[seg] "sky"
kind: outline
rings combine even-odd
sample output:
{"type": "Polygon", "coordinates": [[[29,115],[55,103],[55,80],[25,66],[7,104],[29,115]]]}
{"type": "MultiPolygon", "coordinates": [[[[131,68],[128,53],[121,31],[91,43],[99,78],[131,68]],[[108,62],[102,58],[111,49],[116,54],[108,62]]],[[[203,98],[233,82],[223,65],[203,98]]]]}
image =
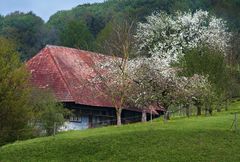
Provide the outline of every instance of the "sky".
{"type": "Polygon", "coordinates": [[[80,4],[91,3],[99,2],[103,2],[105,0],[0,0],[0,14],[5,16],[6,15],[12,12],[17,11],[27,12],[32,11],[37,15],[41,17],[45,22],[49,19],[49,17],[55,13],[60,10],[68,10],[80,4]]]}

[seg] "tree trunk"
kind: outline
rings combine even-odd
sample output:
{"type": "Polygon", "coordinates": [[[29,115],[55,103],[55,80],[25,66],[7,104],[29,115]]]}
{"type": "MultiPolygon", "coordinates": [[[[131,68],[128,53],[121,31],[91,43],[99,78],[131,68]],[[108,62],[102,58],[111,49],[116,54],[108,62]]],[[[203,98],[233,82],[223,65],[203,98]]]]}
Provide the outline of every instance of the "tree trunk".
{"type": "Polygon", "coordinates": [[[202,101],[200,101],[196,99],[194,103],[194,105],[197,109],[197,116],[201,116],[202,112],[202,106],[203,106],[201,102],[202,101]]]}
{"type": "Polygon", "coordinates": [[[186,116],[189,117],[190,117],[190,105],[189,104],[185,105],[186,107],[186,116]]]}
{"type": "Polygon", "coordinates": [[[146,122],[147,121],[147,117],[146,110],[143,110],[142,113],[142,122],[146,122]]]}
{"type": "Polygon", "coordinates": [[[229,100],[227,99],[225,103],[225,111],[228,111],[228,106],[229,100]]]}
{"type": "Polygon", "coordinates": [[[219,101],[216,108],[217,110],[217,112],[221,112],[221,104],[222,106],[221,101],[219,101]]]}
{"type": "Polygon", "coordinates": [[[166,111],[164,114],[164,121],[167,122],[165,121],[170,120],[170,115],[169,111],[166,111]]]}
{"type": "Polygon", "coordinates": [[[212,110],[213,112],[211,104],[209,102],[207,105],[207,109],[208,113],[212,116],[212,110]]]}
{"type": "Polygon", "coordinates": [[[213,111],[211,106],[210,105],[208,110],[210,115],[212,116],[212,113],[213,111]]]}
{"type": "Polygon", "coordinates": [[[121,126],[122,125],[121,118],[122,109],[121,108],[117,108],[116,110],[117,120],[117,126],[121,126]]]}
{"type": "Polygon", "coordinates": [[[196,105],[197,109],[197,116],[201,116],[201,105],[197,104],[199,105],[196,105]]]}
{"type": "Polygon", "coordinates": [[[208,112],[208,107],[206,103],[205,104],[205,116],[207,116],[208,112]]]}
{"type": "Polygon", "coordinates": [[[207,117],[208,113],[211,115],[212,115],[212,110],[211,105],[209,101],[208,100],[205,104],[205,114],[207,117]]]}
{"type": "Polygon", "coordinates": [[[165,122],[167,122],[167,120],[170,120],[170,112],[168,110],[169,105],[165,103],[164,105],[163,103],[163,107],[164,107],[166,111],[164,113],[164,117],[163,115],[164,121],[165,122]]]}

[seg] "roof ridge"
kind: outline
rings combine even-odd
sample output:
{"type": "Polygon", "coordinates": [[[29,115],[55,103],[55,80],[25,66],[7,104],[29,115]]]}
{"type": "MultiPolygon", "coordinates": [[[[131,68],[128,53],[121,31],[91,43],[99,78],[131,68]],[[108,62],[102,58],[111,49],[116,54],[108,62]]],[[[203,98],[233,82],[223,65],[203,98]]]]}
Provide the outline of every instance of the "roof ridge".
{"type": "Polygon", "coordinates": [[[64,82],[68,91],[69,91],[70,96],[71,94],[72,99],[74,99],[74,98],[68,84],[63,74],[62,75],[62,71],[60,69],[60,67],[59,67],[57,62],[52,54],[50,49],[49,49],[47,45],[46,47],[49,52],[49,54],[53,61],[56,67],[60,74],[60,75],[64,82]]]}
{"type": "Polygon", "coordinates": [[[84,52],[85,52],[98,55],[106,57],[112,57],[112,56],[97,52],[92,51],[84,50],[77,48],[62,46],[56,45],[52,45],[48,44],[44,47],[49,48],[65,48],[79,51],[84,52]]]}

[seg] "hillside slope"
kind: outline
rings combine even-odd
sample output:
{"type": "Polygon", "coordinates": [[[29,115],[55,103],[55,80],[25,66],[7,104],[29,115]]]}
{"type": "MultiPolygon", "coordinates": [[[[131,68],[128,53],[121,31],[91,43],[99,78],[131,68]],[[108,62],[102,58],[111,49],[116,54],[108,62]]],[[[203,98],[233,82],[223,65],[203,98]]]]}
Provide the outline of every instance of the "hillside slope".
{"type": "Polygon", "coordinates": [[[0,148],[0,161],[6,162],[9,161],[91,161],[159,161],[163,162],[168,161],[174,162],[189,161],[203,161],[218,162],[223,161],[236,162],[240,161],[240,156],[239,152],[240,148],[240,134],[230,130],[234,115],[229,112],[240,111],[240,102],[231,104],[230,111],[218,113],[211,117],[176,118],[164,124],[162,121],[155,121],[152,123],[126,125],[121,127],[108,127],[95,129],[91,129],[83,131],[77,131],[67,132],[59,134],[54,137],[49,137],[34,139],[7,145],[0,148]]]}

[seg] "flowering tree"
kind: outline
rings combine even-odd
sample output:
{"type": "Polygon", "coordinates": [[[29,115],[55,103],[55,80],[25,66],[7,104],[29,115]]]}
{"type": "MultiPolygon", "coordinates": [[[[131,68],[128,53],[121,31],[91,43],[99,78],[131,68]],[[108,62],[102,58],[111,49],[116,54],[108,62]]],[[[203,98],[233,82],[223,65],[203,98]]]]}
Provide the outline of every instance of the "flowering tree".
{"type": "MultiPolygon", "coordinates": [[[[178,86],[176,81],[178,77],[176,75],[176,69],[163,67],[157,62],[160,61],[155,59],[149,58],[137,58],[129,61],[129,68],[128,70],[130,75],[131,81],[129,100],[134,106],[143,110],[142,121],[146,121],[146,110],[149,110],[149,107],[153,105],[158,106],[154,108],[163,106],[167,111],[170,105],[176,102],[177,97],[176,96],[176,92],[179,87],[178,86]]],[[[165,118],[169,118],[168,114],[166,114],[165,118]]]]}
{"type": "Polygon", "coordinates": [[[113,24],[113,27],[110,39],[105,42],[107,46],[106,48],[110,54],[111,53],[112,57],[100,63],[95,69],[98,75],[97,74],[95,78],[95,82],[101,82],[107,94],[111,99],[112,103],[116,110],[117,121],[117,125],[121,125],[121,117],[122,111],[126,103],[130,83],[128,71],[128,63],[129,59],[133,46],[133,28],[134,22],[129,23],[128,21],[124,21],[113,24]]]}
{"type": "Polygon", "coordinates": [[[131,82],[129,89],[128,103],[133,106],[137,108],[142,109],[142,122],[146,122],[147,118],[146,111],[149,110],[149,106],[155,104],[155,106],[158,102],[154,90],[155,92],[155,85],[156,87],[155,79],[152,78],[158,78],[158,75],[156,75],[155,71],[152,70],[147,62],[139,64],[140,59],[136,59],[138,60],[133,60],[129,61],[130,65],[131,65],[129,69],[128,69],[130,73],[129,74],[131,82]]]}
{"type": "Polygon", "coordinates": [[[210,15],[209,13],[205,11],[199,10],[192,14],[191,12],[178,12],[174,15],[169,15],[162,12],[158,13],[154,13],[146,18],[147,22],[138,24],[137,33],[135,36],[138,41],[137,48],[139,53],[140,53],[154,57],[158,57],[161,58],[161,64],[167,66],[171,63],[176,61],[184,55],[185,49],[195,48],[203,44],[206,44],[211,47],[219,50],[225,52],[228,46],[228,43],[230,39],[230,35],[227,31],[225,23],[223,20],[210,15]]]}
{"type": "Polygon", "coordinates": [[[120,126],[122,122],[121,117],[122,111],[124,107],[126,104],[127,97],[129,93],[128,92],[130,84],[130,81],[128,77],[127,64],[127,58],[123,58],[113,57],[112,58],[107,60],[103,62],[98,65],[97,66],[95,70],[97,73],[96,77],[94,78],[94,82],[100,85],[102,85],[106,94],[111,100],[112,105],[115,107],[116,111],[117,121],[117,125],[120,126]]]}
{"type": "Polygon", "coordinates": [[[195,74],[191,77],[179,77],[177,80],[177,82],[178,88],[177,88],[175,93],[178,99],[176,99],[178,103],[178,104],[182,104],[186,110],[186,114],[188,117],[190,116],[189,107],[192,104],[196,106],[197,110],[197,115],[201,115],[201,110],[204,103],[207,103],[209,104],[205,104],[206,109],[206,113],[207,111],[211,114],[212,110],[210,106],[209,105],[211,101],[213,100],[215,95],[211,84],[208,80],[207,77],[202,76],[202,75],[195,74]]]}

